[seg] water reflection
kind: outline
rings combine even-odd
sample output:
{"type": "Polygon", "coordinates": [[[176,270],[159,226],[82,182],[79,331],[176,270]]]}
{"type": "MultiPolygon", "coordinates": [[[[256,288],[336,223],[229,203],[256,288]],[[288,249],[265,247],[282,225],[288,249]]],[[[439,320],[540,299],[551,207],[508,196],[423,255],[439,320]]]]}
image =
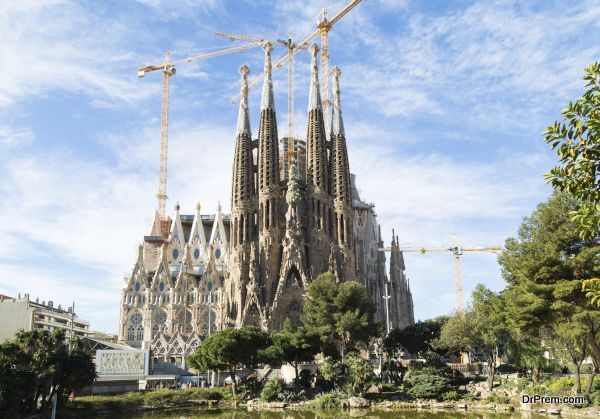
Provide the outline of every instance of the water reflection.
{"type": "MultiPolygon", "coordinates": [[[[492,419],[539,419],[543,416],[517,413],[507,414],[464,412],[453,411],[445,412],[418,411],[412,410],[372,410],[368,409],[319,411],[306,410],[298,411],[285,410],[279,411],[266,411],[256,412],[240,410],[228,410],[174,409],[157,412],[125,412],[119,415],[110,414],[110,418],[125,419],[183,419],[202,418],[235,419],[323,419],[346,418],[391,419],[453,419],[457,418],[492,419]]],[[[80,415],[71,415],[70,418],[106,418],[106,415],[98,415],[94,416],[87,413],[80,415]]]]}

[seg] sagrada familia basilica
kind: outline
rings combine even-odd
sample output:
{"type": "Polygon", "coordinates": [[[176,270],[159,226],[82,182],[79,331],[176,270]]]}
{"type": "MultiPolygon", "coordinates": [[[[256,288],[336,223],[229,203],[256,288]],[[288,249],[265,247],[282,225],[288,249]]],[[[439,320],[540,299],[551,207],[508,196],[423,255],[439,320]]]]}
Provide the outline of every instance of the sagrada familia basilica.
{"type": "Polygon", "coordinates": [[[122,289],[119,330],[120,340],[132,346],[152,349],[153,356],[174,360],[191,353],[206,336],[221,328],[255,325],[267,330],[278,329],[287,318],[298,322],[308,286],[320,274],[332,271],[340,281],[355,280],[363,284],[377,307],[376,320],[395,329],[414,324],[413,302],[397,237],[393,235],[388,276],[384,245],[373,204],[366,203],[359,196],[349,164],[339,88],[340,71],[337,67],[332,70],[334,99],[329,138],[327,140],[318,74],[316,44],[310,48],[312,63],[306,140],[279,138],[271,74],[271,45],[265,44],[264,80],[257,140],[252,138],[248,101],[247,66],[241,66],[241,98],[236,132],[230,214],[224,214],[219,203],[215,214],[203,215],[199,203],[193,215],[180,214],[180,206],[176,206],[173,218],[155,215],[149,234],[140,246],[136,262],[122,289]]]}

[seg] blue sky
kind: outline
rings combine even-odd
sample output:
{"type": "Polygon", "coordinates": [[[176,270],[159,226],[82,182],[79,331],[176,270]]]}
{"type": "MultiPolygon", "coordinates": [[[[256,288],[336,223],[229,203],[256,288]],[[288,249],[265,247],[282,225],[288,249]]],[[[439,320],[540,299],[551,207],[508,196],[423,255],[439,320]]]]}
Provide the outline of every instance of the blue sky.
{"type": "MultiPolygon", "coordinates": [[[[312,30],[320,9],[338,2],[315,1],[151,0],[114,1],[25,0],[0,4],[0,73],[0,293],[12,295],[29,292],[30,296],[66,305],[75,299],[79,316],[91,321],[93,329],[116,332],[122,278],[133,266],[137,246],[148,227],[155,205],[158,171],[160,108],[160,74],[137,79],[136,68],[161,61],[165,51],[194,51],[230,45],[228,41],[212,37],[214,31],[245,34],[268,38],[300,37],[312,30]]],[[[387,242],[394,227],[403,244],[439,246],[450,243],[453,232],[464,246],[497,245],[516,233],[520,221],[551,193],[542,176],[556,161],[539,134],[560,115],[560,109],[583,92],[583,67],[600,58],[600,5],[594,1],[563,2],[555,1],[437,1],[365,0],[335,26],[330,35],[331,64],[341,67],[341,90],[351,167],[364,200],[374,202],[387,242]]],[[[261,73],[263,57],[259,48],[247,52],[181,66],[172,81],[168,209],[180,201],[183,212],[191,213],[197,200],[206,212],[213,212],[220,200],[228,208],[237,106],[229,100],[239,89],[239,65],[246,63],[254,75],[261,73]]],[[[448,254],[405,255],[417,318],[423,319],[447,313],[454,308],[452,257],[448,254]]],[[[497,291],[504,286],[494,254],[468,254],[462,259],[466,294],[481,281],[497,291]]],[[[296,60],[296,132],[305,135],[309,55],[302,52],[296,60]]],[[[274,75],[280,133],[286,133],[287,74],[284,68],[274,75]]],[[[252,127],[256,136],[260,92],[257,88],[250,96],[252,127]]]]}

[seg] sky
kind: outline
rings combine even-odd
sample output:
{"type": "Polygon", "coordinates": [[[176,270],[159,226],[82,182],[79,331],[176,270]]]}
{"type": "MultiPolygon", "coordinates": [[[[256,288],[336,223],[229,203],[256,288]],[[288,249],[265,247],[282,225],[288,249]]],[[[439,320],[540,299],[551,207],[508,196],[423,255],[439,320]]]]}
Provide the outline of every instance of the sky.
{"type": "MultiPolygon", "coordinates": [[[[75,300],[77,315],[91,322],[91,328],[109,333],[117,330],[121,285],[134,263],[137,247],[148,230],[155,207],[159,164],[161,75],[157,72],[138,79],[136,68],[162,62],[165,51],[178,51],[175,59],[230,46],[230,41],[212,36],[215,31],[272,39],[301,37],[314,31],[319,11],[327,6],[331,17],[344,3],[321,0],[136,0],[123,1],[21,0],[0,5],[0,145],[0,293],[15,296],[22,293],[68,307],[75,300]]],[[[515,236],[521,221],[552,193],[543,176],[557,161],[540,135],[548,125],[561,117],[560,110],[583,93],[583,68],[600,57],[600,4],[596,1],[524,1],[443,1],[365,0],[333,27],[329,37],[331,64],[341,67],[341,96],[351,169],[363,200],[373,202],[388,246],[394,228],[402,245],[442,246],[450,244],[454,233],[462,246],[502,245],[507,237],[515,236]]],[[[168,212],[179,201],[183,213],[192,213],[198,200],[206,214],[215,212],[219,200],[228,209],[237,109],[231,99],[239,90],[239,65],[248,64],[251,79],[262,72],[263,51],[257,49],[179,66],[172,80],[168,172],[168,212]]],[[[404,254],[418,320],[452,312],[455,306],[452,256],[448,253],[404,254]]],[[[463,279],[467,298],[478,282],[498,291],[505,285],[494,253],[474,253],[463,256],[463,279]]],[[[295,133],[305,137],[310,54],[301,51],[296,58],[295,133]]],[[[273,74],[280,134],[287,131],[287,73],[284,67],[273,74]]],[[[257,136],[260,87],[249,94],[253,135],[257,136]]],[[[273,56],[285,53],[278,46],[273,56]]]]}

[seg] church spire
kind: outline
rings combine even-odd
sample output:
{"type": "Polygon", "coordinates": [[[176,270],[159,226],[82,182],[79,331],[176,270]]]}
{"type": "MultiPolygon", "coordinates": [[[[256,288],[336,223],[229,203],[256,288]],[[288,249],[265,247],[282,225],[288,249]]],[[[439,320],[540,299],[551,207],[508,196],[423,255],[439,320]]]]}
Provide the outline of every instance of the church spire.
{"type": "Polygon", "coordinates": [[[276,187],[279,182],[279,156],[277,126],[272,82],[271,75],[271,57],[272,45],[267,42],[263,47],[265,52],[264,79],[259,129],[259,149],[258,153],[259,165],[258,179],[259,181],[259,190],[264,191],[271,187],[276,187]]]}
{"type": "Polygon", "coordinates": [[[333,81],[334,86],[333,87],[334,105],[333,109],[332,126],[332,134],[345,136],[343,120],[342,116],[340,95],[339,78],[341,74],[341,70],[337,66],[332,69],[333,81]]]}
{"type": "Polygon", "coordinates": [[[247,76],[249,72],[248,66],[244,65],[240,67],[241,81],[241,91],[242,97],[240,103],[237,130],[232,183],[232,195],[231,199],[232,207],[232,212],[234,212],[246,203],[254,193],[253,156],[248,104],[248,91],[247,76]]]}
{"type": "Polygon", "coordinates": [[[334,83],[334,102],[332,122],[331,141],[330,172],[331,180],[331,193],[335,201],[347,206],[351,206],[351,198],[350,173],[346,142],[342,117],[339,84],[339,77],[341,73],[339,67],[334,67],[332,72],[334,83]]]}
{"type": "Polygon", "coordinates": [[[308,116],[307,147],[307,183],[318,189],[318,188],[327,193],[328,185],[327,148],[319,82],[317,58],[318,47],[314,44],[309,48],[311,55],[311,81],[309,97],[308,116]]]}
{"type": "Polygon", "coordinates": [[[272,77],[271,52],[273,49],[272,44],[268,42],[263,44],[263,49],[265,52],[264,79],[263,90],[261,104],[261,111],[267,109],[275,109],[274,100],[272,77]]]}
{"type": "Polygon", "coordinates": [[[315,110],[317,109],[322,110],[322,104],[320,92],[320,88],[318,74],[318,70],[317,57],[318,47],[316,44],[312,44],[309,48],[311,55],[311,79],[309,96],[309,100],[308,111],[315,110]]]}
{"type": "Polygon", "coordinates": [[[249,115],[248,98],[248,87],[247,76],[250,71],[246,65],[242,65],[239,70],[239,71],[242,76],[240,93],[241,97],[238,116],[237,129],[236,135],[238,136],[244,134],[251,136],[250,119],[249,115]]]}

